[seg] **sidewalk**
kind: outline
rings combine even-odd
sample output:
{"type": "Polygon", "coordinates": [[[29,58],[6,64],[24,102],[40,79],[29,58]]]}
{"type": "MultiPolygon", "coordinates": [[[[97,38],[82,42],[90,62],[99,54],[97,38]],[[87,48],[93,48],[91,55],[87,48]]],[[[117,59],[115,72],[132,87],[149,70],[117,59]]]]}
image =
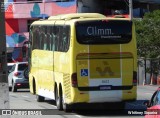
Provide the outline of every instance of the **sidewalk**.
{"type": "Polygon", "coordinates": [[[160,87],[160,85],[138,85],[137,88],[141,88],[142,90],[142,88],[148,90],[146,89],[150,90],[155,91],[160,87]]]}

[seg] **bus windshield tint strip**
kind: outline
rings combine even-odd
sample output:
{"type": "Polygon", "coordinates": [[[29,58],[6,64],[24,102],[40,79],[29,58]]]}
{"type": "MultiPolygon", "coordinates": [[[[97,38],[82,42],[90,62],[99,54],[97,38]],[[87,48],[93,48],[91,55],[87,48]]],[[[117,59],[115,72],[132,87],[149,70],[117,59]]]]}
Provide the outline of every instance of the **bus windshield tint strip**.
{"type": "Polygon", "coordinates": [[[77,22],[76,25],[76,33],[77,41],[81,44],[122,44],[130,42],[132,38],[132,22],[130,21],[124,21],[118,20],[114,21],[114,20],[109,21],[105,20],[101,20],[97,21],[87,21],[77,22]]]}

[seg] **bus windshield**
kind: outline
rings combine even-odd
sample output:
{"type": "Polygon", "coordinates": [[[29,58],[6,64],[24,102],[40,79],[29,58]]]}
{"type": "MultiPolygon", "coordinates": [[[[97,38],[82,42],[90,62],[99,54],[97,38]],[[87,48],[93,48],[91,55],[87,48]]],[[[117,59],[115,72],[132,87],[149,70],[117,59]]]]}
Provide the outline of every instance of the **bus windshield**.
{"type": "Polygon", "coordinates": [[[81,44],[120,44],[129,43],[131,41],[132,37],[132,22],[130,21],[122,21],[104,20],[100,20],[98,21],[85,21],[77,22],[76,25],[76,33],[77,41],[81,44]]]}

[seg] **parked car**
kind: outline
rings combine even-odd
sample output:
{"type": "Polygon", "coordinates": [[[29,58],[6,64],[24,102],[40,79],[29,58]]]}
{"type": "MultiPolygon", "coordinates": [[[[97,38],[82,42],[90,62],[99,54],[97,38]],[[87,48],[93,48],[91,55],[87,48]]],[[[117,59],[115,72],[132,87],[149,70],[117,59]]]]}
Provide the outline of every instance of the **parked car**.
{"type": "Polygon", "coordinates": [[[10,71],[12,67],[15,63],[7,63],[8,73],[9,75],[9,71],[10,71]]]}
{"type": "Polygon", "coordinates": [[[23,88],[29,88],[29,80],[28,78],[24,76],[24,71],[27,67],[28,69],[28,63],[26,62],[19,62],[15,63],[12,67],[10,71],[9,69],[8,81],[9,87],[10,92],[12,89],[12,92],[16,92],[18,90],[16,89],[23,88]]]}
{"type": "Polygon", "coordinates": [[[147,107],[147,110],[145,112],[145,118],[160,118],[160,86],[153,94],[151,98],[151,100],[147,101],[144,103],[147,107]]]}

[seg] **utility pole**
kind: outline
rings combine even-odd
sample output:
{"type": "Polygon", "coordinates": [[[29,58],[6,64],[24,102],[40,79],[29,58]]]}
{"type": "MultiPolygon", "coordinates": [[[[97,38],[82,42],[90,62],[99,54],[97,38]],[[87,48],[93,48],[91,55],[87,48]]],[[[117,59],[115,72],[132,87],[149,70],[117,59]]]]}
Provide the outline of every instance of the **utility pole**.
{"type": "MultiPolygon", "coordinates": [[[[8,75],[7,63],[6,44],[5,28],[5,19],[4,12],[5,14],[4,0],[1,0],[0,3],[0,115],[3,115],[2,112],[3,109],[9,109],[9,96],[8,81],[7,75],[8,75]]],[[[1,117],[3,118],[3,116],[1,117]]]]}
{"type": "Polygon", "coordinates": [[[133,18],[133,0],[129,0],[129,15],[131,21],[133,18]]]}

